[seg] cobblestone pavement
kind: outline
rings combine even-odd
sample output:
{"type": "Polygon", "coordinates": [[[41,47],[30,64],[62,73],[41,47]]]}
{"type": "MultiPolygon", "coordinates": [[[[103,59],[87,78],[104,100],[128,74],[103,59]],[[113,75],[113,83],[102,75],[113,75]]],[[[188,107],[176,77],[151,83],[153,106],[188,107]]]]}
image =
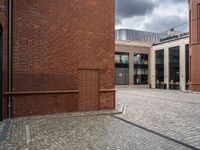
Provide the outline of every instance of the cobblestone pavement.
{"type": "Polygon", "coordinates": [[[113,150],[177,150],[198,149],[200,146],[200,99],[200,95],[194,94],[184,93],[177,91],[166,91],[142,89],[119,89],[117,92],[117,103],[125,105],[122,114],[116,113],[116,111],[107,111],[80,113],[68,113],[64,114],[22,118],[7,120],[0,122],[0,149],[5,150],[13,150],[17,149],[28,150],[48,150],[113,150]]]}
{"type": "Polygon", "coordinates": [[[190,145],[194,148],[200,148],[200,94],[185,93],[181,91],[160,90],[146,89],[134,89],[128,88],[124,89],[118,89],[117,93],[117,97],[118,103],[125,104],[127,107],[125,115],[119,115],[119,117],[129,121],[135,124],[154,131],[158,133],[181,142],[184,144],[190,145]]]}

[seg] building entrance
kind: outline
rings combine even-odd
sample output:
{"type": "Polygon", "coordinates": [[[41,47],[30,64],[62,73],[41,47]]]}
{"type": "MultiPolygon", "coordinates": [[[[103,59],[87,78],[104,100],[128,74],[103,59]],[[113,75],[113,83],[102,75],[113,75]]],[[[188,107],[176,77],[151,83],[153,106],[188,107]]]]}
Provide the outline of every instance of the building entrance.
{"type": "Polygon", "coordinates": [[[148,54],[135,53],[134,56],[134,84],[137,85],[147,85],[148,83],[148,54]]]}
{"type": "Polygon", "coordinates": [[[129,53],[123,52],[119,52],[115,53],[115,84],[118,85],[128,85],[129,83],[129,53]]]}

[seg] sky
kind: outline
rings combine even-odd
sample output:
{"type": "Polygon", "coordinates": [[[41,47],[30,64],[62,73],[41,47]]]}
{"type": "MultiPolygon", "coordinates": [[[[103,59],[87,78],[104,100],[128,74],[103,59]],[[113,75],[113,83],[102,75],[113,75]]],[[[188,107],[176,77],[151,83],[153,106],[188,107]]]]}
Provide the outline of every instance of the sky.
{"type": "MultiPolygon", "coordinates": [[[[116,0],[116,29],[126,28],[130,29],[134,29],[138,30],[156,32],[163,32],[171,28],[184,23],[188,22],[188,0],[116,0]]],[[[180,31],[188,31],[188,23],[175,28],[174,27],[175,30],[180,31]]]]}

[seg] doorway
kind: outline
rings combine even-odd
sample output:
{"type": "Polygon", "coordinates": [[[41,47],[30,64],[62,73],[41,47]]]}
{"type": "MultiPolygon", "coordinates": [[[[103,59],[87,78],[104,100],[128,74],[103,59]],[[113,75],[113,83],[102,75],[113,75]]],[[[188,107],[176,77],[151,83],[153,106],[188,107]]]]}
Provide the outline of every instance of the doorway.
{"type": "Polygon", "coordinates": [[[91,111],[98,110],[99,108],[99,71],[97,70],[79,70],[79,110],[82,111],[91,111]]]}

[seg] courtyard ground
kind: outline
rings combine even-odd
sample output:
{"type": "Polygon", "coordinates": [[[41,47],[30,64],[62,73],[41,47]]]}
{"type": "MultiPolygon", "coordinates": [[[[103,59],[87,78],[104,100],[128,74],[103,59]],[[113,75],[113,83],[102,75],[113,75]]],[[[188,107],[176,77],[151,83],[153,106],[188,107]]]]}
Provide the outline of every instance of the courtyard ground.
{"type": "Polygon", "coordinates": [[[155,150],[159,149],[170,150],[200,149],[200,94],[185,93],[180,91],[159,90],[149,89],[123,88],[117,90],[116,96],[117,100],[118,111],[107,111],[80,113],[68,113],[64,114],[43,116],[19,118],[0,122],[0,149],[5,150],[21,149],[24,150],[39,149],[46,150],[44,149],[83,150],[91,150],[95,149],[104,150],[147,150],[155,150]]]}

